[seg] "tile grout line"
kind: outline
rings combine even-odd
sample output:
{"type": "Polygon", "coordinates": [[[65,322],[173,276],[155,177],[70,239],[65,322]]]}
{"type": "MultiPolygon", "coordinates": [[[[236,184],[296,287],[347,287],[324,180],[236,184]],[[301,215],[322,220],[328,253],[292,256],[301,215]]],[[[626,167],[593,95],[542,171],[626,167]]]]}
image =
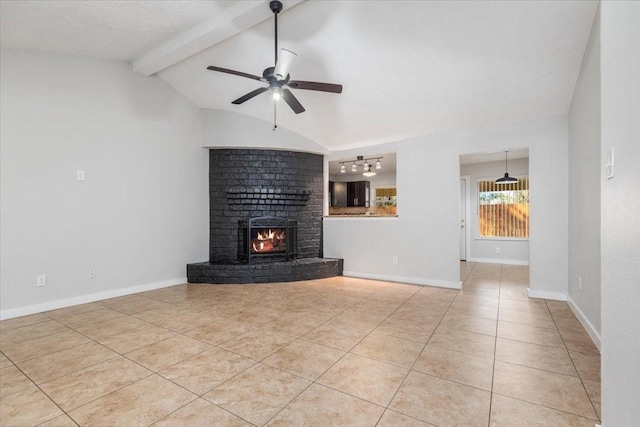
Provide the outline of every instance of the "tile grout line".
{"type": "MultiPolygon", "coordinates": [[[[387,410],[393,410],[389,408],[389,407],[394,400],[405,383],[408,377],[412,371],[417,372],[420,371],[414,371],[414,367],[421,355],[424,351],[443,319],[446,315],[456,297],[460,294],[460,290],[458,290],[447,306],[447,308],[442,315],[423,346],[418,355],[412,364],[407,373],[394,393],[389,402],[385,408],[385,410],[376,424],[377,425],[380,421],[382,417],[387,410]]],[[[413,419],[414,417],[408,415],[401,412],[398,412],[413,419]]]]}
{"type": "MultiPolygon", "coordinates": [[[[97,397],[77,407],[72,409],[68,412],[63,410],[65,414],[75,422],[77,422],[71,416],[69,412],[102,398],[115,393],[127,387],[131,386],[155,375],[164,379],[176,385],[197,396],[197,397],[181,407],[179,409],[187,405],[197,399],[199,396],[179,384],[177,384],[161,375],[156,371],[128,357],[127,354],[149,346],[144,346],[124,354],[109,347],[101,343],[96,339],[81,332],[74,328],[69,327],[75,332],[84,336],[93,342],[113,352],[119,356],[141,367],[149,372],[149,374],[130,383],[112,390],[107,393],[97,397]]],[[[161,342],[178,335],[183,335],[182,333],[145,321],[145,322],[162,328],[177,334],[156,342],[161,342]]],[[[64,375],[64,376],[72,374],[91,367],[95,366],[115,358],[111,359],[107,359],[92,365],[85,367],[64,375]]],[[[128,330],[122,332],[124,333],[139,329],[146,326],[141,326],[141,327],[128,330]]],[[[124,315],[141,320],[129,314],[124,315]]],[[[54,399],[47,394],[48,397],[57,404],[54,399]]],[[[48,381],[52,381],[58,378],[64,377],[62,376],[48,381]]],[[[101,322],[95,322],[94,324],[103,323],[101,322]]],[[[109,336],[117,335],[117,333],[109,336]]],[[[109,321],[106,320],[102,322],[109,321]]],[[[154,343],[149,345],[156,344],[154,343]]],[[[198,354],[192,356],[196,356],[198,354]]],[[[158,420],[154,422],[160,421],[158,420]]]]}
{"type": "MultiPolygon", "coordinates": [[[[268,420],[263,425],[267,424],[293,402],[297,398],[314,384],[317,382],[315,380],[311,381],[306,378],[300,376],[282,369],[265,364],[262,362],[267,358],[293,343],[302,339],[302,337],[312,331],[309,331],[301,336],[297,337],[287,334],[295,339],[282,347],[275,350],[267,355],[259,361],[252,359],[228,349],[223,348],[218,345],[213,346],[248,359],[254,361],[255,363],[238,373],[222,382],[198,397],[200,397],[217,406],[219,406],[204,397],[205,394],[207,394],[218,387],[230,381],[245,372],[249,369],[259,364],[278,370],[287,374],[295,376],[309,382],[307,386],[294,396],[275,414],[268,420]]],[[[340,315],[356,305],[367,299],[369,297],[365,297],[352,305],[347,307],[342,311],[331,317],[311,330],[314,330],[340,315]]],[[[349,352],[347,351],[344,355],[339,358],[336,362],[324,371],[318,378],[323,375],[343,358],[349,352]]],[[[245,419],[239,415],[231,412],[225,409],[228,412],[254,425],[254,424],[245,419]]],[[[260,325],[239,335],[241,336],[262,326],[260,325]]],[[[219,344],[230,341],[236,338],[232,338],[219,344]]],[[[175,364],[182,363],[183,362],[178,362],[175,364]]],[[[314,343],[314,344],[321,345],[321,344],[314,343]]],[[[331,348],[333,347],[323,346],[326,347],[331,348]]],[[[263,324],[269,323],[268,321],[263,324]]],[[[282,332],[274,331],[280,333],[282,332]]],[[[320,385],[323,384],[316,383],[320,385]]]]}
{"type": "MultiPolygon", "coordinates": [[[[323,346],[344,352],[345,353],[330,366],[319,375],[316,379],[311,381],[305,378],[299,377],[311,382],[310,384],[288,402],[275,414],[265,423],[263,425],[267,424],[275,418],[282,412],[296,399],[313,385],[317,385],[329,388],[333,390],[359,399],[369,403],[376,404],[345,392],[335,389],[332,387],[316,382],[320,378],[342,360],[354,348],[381,324],[391,316],[391,313],[375,327],[368,334],[346,351],[327,346],[323,346]]],[[[322,345],[312,341],[304,340],[303,337],[312,331],[325,324],[356,305],[366,300],[371,297],[371,295],[364,298],[358,302],[342,311],[301,336],[296,338],[293,342],[301,340],[309,342],[318,345],[322,345]]],[[[273,368],[292,375],[297,375],[279,368],[273,368]]],[[[264,358],[265,359],[280,350],[277,350],[264,358]]],[[[395,310],[392,314],[407,302],[406,301],[395,310]]]]}
{"type": "MultiPolygon", "coordinates": [[[[34,360],[84,345],[94,343],[109,350],[122,357],[125,356],[107,347],[93,338],[47,315],[52,320],[57,322],[68,328],[72,331],[89,339],[89,342],[83,343],[35,358],[23,362],[26,362],[34,360]]],[[[64,410],[57,401],[44,390],[12,360],[5,354],[5,355],[22,374],[27,378],[50,400],[62,411],[64,415],[68,416],[73,422],[77,424],[75,420],[71,416],[68,411],[64,410]]],[[[58,377],[52,378],[42,383],[44,384],[91,367],[92,367],[100,364],[115,358],[109,358],[67,373],[58,377]]],[[[150,374],[125,386],[123,386],[113,391],[84,403],[76,408],[71,409],[71,411],[87,404],[123,388],[136,383],[137,382],[154,374],[154,372],[143,366],[146,369],[150,371],[150,374]]],[[[82,314],[90,312],[89,311],[78,314],[82,314]]],[[[96,324],[102,322],[95,322],[96,324]]]]}
{"type": "MultiPolygon", "coordinates": [[[[383,323],[404,306],[406,305],[408,301],[416,295],[421,290],[419,289],[415,292],[384,319],[380,322],[368,333],[348,350],[340,358],[313,381],[313,384],[317,384],[331,389],[341,393],[344,393],[353,397],[378,406],[382,406],[372,402],[368,401],[357,396],[352,395],[343,391],[338,390],[326,385],[317,382],[317,380],[325,374],[332,368],[338,364],[347,354],[351,354],[356,355],[350,352],[364,340],[383,323]]],[[[407,374],[394,394],[389,401],[389,402],[383,410],[375,425],[379,423],[382,417],[398,391],[411,370],[408,370],[407,374]]],[[[385,363],[380,361],[376,360],[378,362],[385,363]]],[[[367,298],[365,300],[371,297],[371,295],[367,298]]],[[[369,360],[375,360],[374,358],[369,360]]],[[[357,355],[355,356],[364,357],[357,355]]]]}
{"type": "Polygon", "coordinates": [[[577,374],[583,389],[588,398],[595,415],[598,421],[601,422],[600,416],[601,417],[595,407],[593,400],[586,387],[584,383],[584,379],[580,373],[567,346],[564,338],[560,332],[559,328],[558,328],[556,320],[548,305],[547,300],[545,300],[545,305],[549,311],[551,315],[553,321],[556,326],[558,333],[560,336],[568,356],[577,374]]]}
{"type": "Polygon", "coordinates": [[[500,276],[498,294],[498,312],[496,320],[496,333],[494,343],[494,348],[493,367],[491,384],[490,397],[489,407],[488,422],[488,427],[490,427],[491,423],[491,417],[493,401],[494,390],[494,386],[496,371],[496,359],[498,339],[498,330],[500,314],[500,304],[502,289],[502,282],[503,266],[504,265],[500,264],[500,276]]]}
{"type": "MultiPolygon", "coordinates": [[[[78,425],[75,421],[54,399],[41,388],[39,384],[32,380],[21,368],[14,364],[15,367],[27,378],[31,381],[33,385],[51,401],[63,414],[56,415],[48,420],[44,421],[43,424],[52,420],[56,418],[61,415],[67,415],[72,421],[78,425]]],[[[3,399],[7,397],[6,395],[3,399]]],[[[25,389],[24,391],[29,389],[25,389]]]]}
{"type": "MultiPolygon", "coordinates": [[[[165,341],[178,335],[189,338],[194,339],[194,338],[184,335],[184,332],[179,332],[150,322],[144,321],[158,327],[165,329],[176,334],[161,340],[160,340],[146,346],[141,347],[126,353],[121,353],[110,348],[98,342],[94,339],[88,336],[87,337],[102,346],[114,352],[129,361],[141,367],[150,373],[144,377],[111,391],[92,400],[84,403],[76,408],[72,408],[74,410],[102,398],[115,393],[127,387],[131,386],[155,375],[175,385],[196,396],[194,399],[177,408],[173,411],[161,418],[162,420],[177,411],[187,406],[200,398],[202,398],[225,411],[248,422],[248,421],[236,414],[232,413],[203,397],[205,393],[206,395],[211,389],[201,395],[190,390],[159,373],[160,371],[176,365],[214,348],[221,348],[210,343],[199,340],[197,340],[211,346],[212,347],[192,355],[185,359],[156,371],[127,356],[128,354],[146,347],[165,341]]],[[[125,332],[127,332],[145,327],[143,326],[139,328],[135,328],[125,332]]],[[[248,369],[260,362],[257,362],[246,368],[248,369]]],[[[65,412],[66,415],[73,419],[69,413],[65,412]]],[[[155,420],[152,424],[159,422],[161,420],[155,420]]],[[[246,369],[233,376],[235,377],[246,369]]],[[[95,364],[103,363],[105,361],[95,364]]],[[[134,316],[128,315],[130,316],[135,318],[134,316]]],[[[81,332],[75,331],[81,334],[81,332]]]]}
{"type": "MultiPolygon", "coordinates": [[[[409,302],[420,290],[418,288],[416,292],[415,292],[386,317],[377,324],[372,330],[346,351],[332,347],[326,346],[325,347],[336,349],[345,353],[313,381],[300,393],[290,402],[286,404],[283,408],[268,421],[265,425],[272,420],[288,406],[289,406],[291,402],[314,384],[331,389],[337,392],[342,393],[385,409],[383,411],[375,425],[377,425],[393,400],[411,371],[411,367],[409,369],[385,362],[352,353],[350,352],[368,337],[378,327],[409,302]],[[339,390],[316,381],[320,378],[347,356],[347,354],[363,357],[374,361],[402,368],[407,369],[407,373],[396,391],[391,398],[386,406],[382,406],[376,403],[367,400],[344,391],[339,390]]],[[[356,303],[330,319],[317,327],[319,327],[362,302],[372,297],[375,294],[372,294],[356,303]]],[[[299,339],[319,345],[323,345],[310,341],[304,339],[304,335],[298,338],[299,339]]],[[[412,365],[412,367],[415,363],[415,360],[412,365]]],[[[288,373],[288,371],[282,371],[288,373]]]]}
{"type": "MultiPolygon", "coordinates": [[[[95,339],[83,333],[78,331],[74,328],[68,327],[75,332],[86,337],[92,342],[134,363],[149,371],[149,375],[143,377],[128,384],[118,388],[96,398],[82,404],[68,411],[63,410],[64,414],[68,416],[72,421],[78,425],[81,425],[71,416],[70,412],[97,400],[105,397],[127,387],[137,383],[152,376],[153,375],[158,373],[130,359],[123,354],[110,348],[99,342],[95,339]]],[[[71,372],[59,377],[54,378],[46,382],[49,382],[80,371],[114,359],[116,357],[107,359],[71,372]]],[[[57,402],[43,390],[42,391],[55,403],[59,406],[57,402]]],[[[71,348],[79,347],[77,345],[71,348]]]]}

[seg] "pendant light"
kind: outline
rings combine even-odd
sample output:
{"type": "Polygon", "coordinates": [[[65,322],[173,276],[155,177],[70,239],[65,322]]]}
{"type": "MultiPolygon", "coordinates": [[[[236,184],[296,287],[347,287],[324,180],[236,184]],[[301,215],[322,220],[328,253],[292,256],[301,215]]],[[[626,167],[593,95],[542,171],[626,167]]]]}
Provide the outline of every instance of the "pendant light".
{"type": "Polygon", "coordinates": [[[505,172],[504,177],[502,177],[496,180],[495,183],[500,185],[511,184],[517,183],[519,181],[515,178],[509,176],[508,171],[508,162],[507,158],[508,154],[508,151],[505,151],[505,172]]]}
{"type": "Polygon", "coordinates": [[[344,164],[345,163],[340,163],[340,173],[344,174],[346,172],[346,168],[344,164]]]}

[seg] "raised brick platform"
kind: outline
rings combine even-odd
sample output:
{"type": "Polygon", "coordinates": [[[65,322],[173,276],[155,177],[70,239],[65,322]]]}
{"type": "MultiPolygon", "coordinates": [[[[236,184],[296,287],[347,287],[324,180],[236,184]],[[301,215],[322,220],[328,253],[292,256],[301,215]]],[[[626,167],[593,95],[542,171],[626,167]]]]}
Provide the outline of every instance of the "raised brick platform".
{"type": "Polygon", "coordinates": [[[187,277],[189,283],[234,284],[271,283],[318,279],[339,276],[343,274],[343,259],[321,258],[306,258],[291,261],[263,263],[251,263],[215,264],[208,262],[195,263],[187,265],[187,277]]]}

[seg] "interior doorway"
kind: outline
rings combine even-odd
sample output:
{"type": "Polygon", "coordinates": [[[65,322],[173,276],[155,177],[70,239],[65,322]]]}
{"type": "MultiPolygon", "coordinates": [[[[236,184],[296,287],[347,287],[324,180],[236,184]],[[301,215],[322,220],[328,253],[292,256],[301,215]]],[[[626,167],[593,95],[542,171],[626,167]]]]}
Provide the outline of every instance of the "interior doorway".
{"type": "Polygon", "coordinates": [[[487,152],[463,154],[460,158],[460,209],[459,218],[460,260],[475,262],[508,264],[529,265],[529,247],[528,230],[529,150],[524,148],[487,152]],[[503,177],[508,172],[509,176],[515,178],[518,184],[507,184],[511,186],[495,186],[496,179],[503,177]]]}

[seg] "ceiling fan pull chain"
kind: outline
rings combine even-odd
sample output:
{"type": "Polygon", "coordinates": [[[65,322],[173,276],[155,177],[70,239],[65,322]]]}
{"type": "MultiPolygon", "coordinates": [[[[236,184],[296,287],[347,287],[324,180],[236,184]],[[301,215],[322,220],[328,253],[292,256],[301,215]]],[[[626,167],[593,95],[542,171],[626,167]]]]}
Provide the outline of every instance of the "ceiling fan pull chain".
{"type": "Polygon", "coordinates": [[[276,116],[276,102],[274,99],[273,103],[274,107],[274,124],[273,131],[276,131],[277,127],[276,116]]]}

